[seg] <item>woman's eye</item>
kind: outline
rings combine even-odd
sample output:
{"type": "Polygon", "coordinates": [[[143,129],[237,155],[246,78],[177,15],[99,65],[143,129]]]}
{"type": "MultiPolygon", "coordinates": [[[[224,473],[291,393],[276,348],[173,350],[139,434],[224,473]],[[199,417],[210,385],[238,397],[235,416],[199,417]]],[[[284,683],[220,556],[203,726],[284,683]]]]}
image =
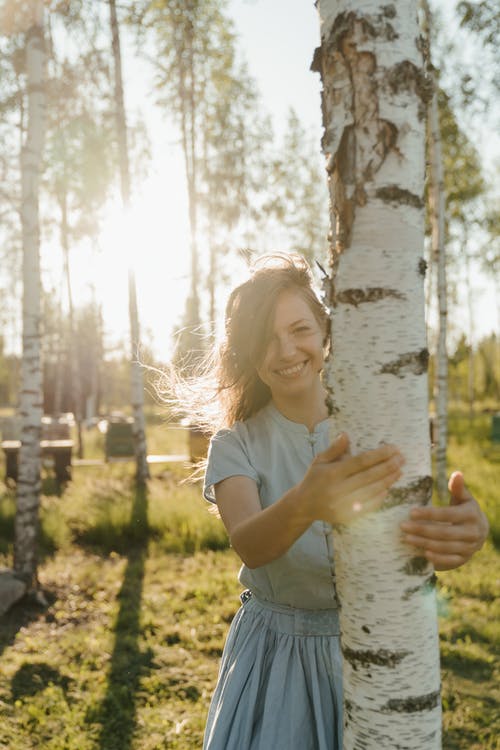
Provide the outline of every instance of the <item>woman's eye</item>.
{"type": "Polygon", "coordinates": [[[295,329],[294,328],[294,333],[300,333],[309,332],[310,328],[307,326],[301,326],[295,329]]]}

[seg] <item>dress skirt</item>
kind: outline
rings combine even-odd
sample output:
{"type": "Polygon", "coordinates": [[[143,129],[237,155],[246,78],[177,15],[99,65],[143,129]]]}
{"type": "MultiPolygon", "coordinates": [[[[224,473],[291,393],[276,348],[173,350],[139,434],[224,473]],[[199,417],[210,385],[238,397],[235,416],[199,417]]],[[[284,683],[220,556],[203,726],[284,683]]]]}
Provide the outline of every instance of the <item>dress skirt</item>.
{"type": "Polygon", "coordinates": [[[319,610],[298,609],[259,600],[246,592],[242,597],[245,601],[232,622],[222,657],[218,681],[209,710],[203,748],[209,750],[340,750],[342,746],[342,660],[340,648],[338,614],[337,609],[319,610]]]}

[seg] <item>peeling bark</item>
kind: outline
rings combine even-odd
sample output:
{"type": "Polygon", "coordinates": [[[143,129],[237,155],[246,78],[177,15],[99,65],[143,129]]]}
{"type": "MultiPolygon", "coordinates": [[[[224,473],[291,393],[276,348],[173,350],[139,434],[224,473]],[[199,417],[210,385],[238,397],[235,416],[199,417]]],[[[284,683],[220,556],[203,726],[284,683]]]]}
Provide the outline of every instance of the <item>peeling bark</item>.
{"type": "Polygon", "coordinates": [[[349,434],[353,453],[376,447],[381,441],[396,443],[407,458],[403,478],[389,493],[381,510],[334,530],[336,586],[340,602],[341,641],[344,658],[344,750],[423,750],[437,750],[440,746],[440,685],[437,622],[432,565],[403,542],[398,528],[412,506],[430,503],[432,487],[426,378],[428,363],[424,313],[423,208],[425,158],[423,120],[429,95],[415,5],[408,0],[383,6],[373,0],[360,5],[352,0],[317,0],[321,23],[321,51],[315,53],[313,67],[321,73],[324,133],[322,140],[334,220],[331,227],[330,280],[324,279],[325,299],[331,314],[331,351],[324,373],[334,433],[344,430],[349,434]]]}

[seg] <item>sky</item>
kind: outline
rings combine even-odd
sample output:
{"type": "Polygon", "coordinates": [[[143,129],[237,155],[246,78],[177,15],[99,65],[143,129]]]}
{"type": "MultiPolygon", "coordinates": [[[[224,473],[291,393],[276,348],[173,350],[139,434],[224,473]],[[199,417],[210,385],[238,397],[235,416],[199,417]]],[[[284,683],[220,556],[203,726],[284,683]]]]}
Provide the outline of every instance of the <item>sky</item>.
{"type": "MultiPolygon", "coordinates": [[[[122,262],[125,255],[136,269],[138,298],[144,342],[160,360],[168,359],[172,350],[172,331],[181,318],[188,290],[189,268],[188,210],[182,157],[176,132],[156,107],[148,92],[150,84],[145,64],[126,53],[124,57],[124,74],[126,105],[131,120],[139,110],[149,124],[152,149],[150,175],[135,196],[135,210],[126,225],[118,205],[111,208],[100,242],[101,252],[92,256],[82,250],[73,254],[73,273],[76,300],[90,296],[90,278],[94,281],[98,298],[103,299],[103,311],[109,342],[128,339],[127,264],[122,262]]],[[[271,114],[276,135],[282,135],[290,106],[295,109],[307,130],[316,138],[320,149],[321,127],[319,75],[309,71],[314,50],[319,42],[319,23],[313,0],[229,0],[229,9],[239,37],[239,47],[260,90],[264,110],[271,114]]],[[[493,286],[484,277],[474,274],[473,282],[476,300],[476,335],[480,336],[499,328],[493,286]]],[[[454,316],[454,324],[466,328],[467,322],[465,298],[454,316]]],[[[243,268],[235,266],[233,279],[236,284],[242,279],[243,268]]],[[[459,289],[459,301],[466,291],[459,289]]]]}

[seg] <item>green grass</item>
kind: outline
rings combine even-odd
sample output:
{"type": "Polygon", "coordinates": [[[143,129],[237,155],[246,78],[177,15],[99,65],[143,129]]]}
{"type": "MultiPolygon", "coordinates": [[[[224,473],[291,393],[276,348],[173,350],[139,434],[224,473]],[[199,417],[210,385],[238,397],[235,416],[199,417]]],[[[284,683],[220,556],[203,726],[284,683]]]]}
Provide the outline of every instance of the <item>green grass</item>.
{"type": "MultiPolygon", "coordinates": [[[[40,580],[48,601],[47,607],[28,601],[13,608],[0,624],[0,750],[190,750],[200,747],[207,707],[216,679],[226,629],[238,606],[237,559],[230,549],[220,521],[210,514],[200,497],[200,484],[179,484],[187,470],[179,464],[154,465],[147,493],[135,490],[132,463],[75,468],[73,481],[62,490],[46,475],[41,509],[40,580]]],[[[462,469],[473,492],[488,511],[494,532],[486,547],[460,570],[439,574],[438,587],[442,661],[445,750],[494,750],[500,733],[498,646],[500,639],[500,612],[497,598],[500,563],[493,541],[498,544],[498,461],[487,436],[487,420],[480,418],[471,425],[460,419],[450,422],[450,467],[462,469]]],[[[10,490],[0,495],[0,563],[12,564],[14,496],[10,490]]],[[[162,426],[155,426],[155,440],[163,444],[162,426]]],[[[157,452],[175,452],[176,432],[171,447],[157,452]]]]}

